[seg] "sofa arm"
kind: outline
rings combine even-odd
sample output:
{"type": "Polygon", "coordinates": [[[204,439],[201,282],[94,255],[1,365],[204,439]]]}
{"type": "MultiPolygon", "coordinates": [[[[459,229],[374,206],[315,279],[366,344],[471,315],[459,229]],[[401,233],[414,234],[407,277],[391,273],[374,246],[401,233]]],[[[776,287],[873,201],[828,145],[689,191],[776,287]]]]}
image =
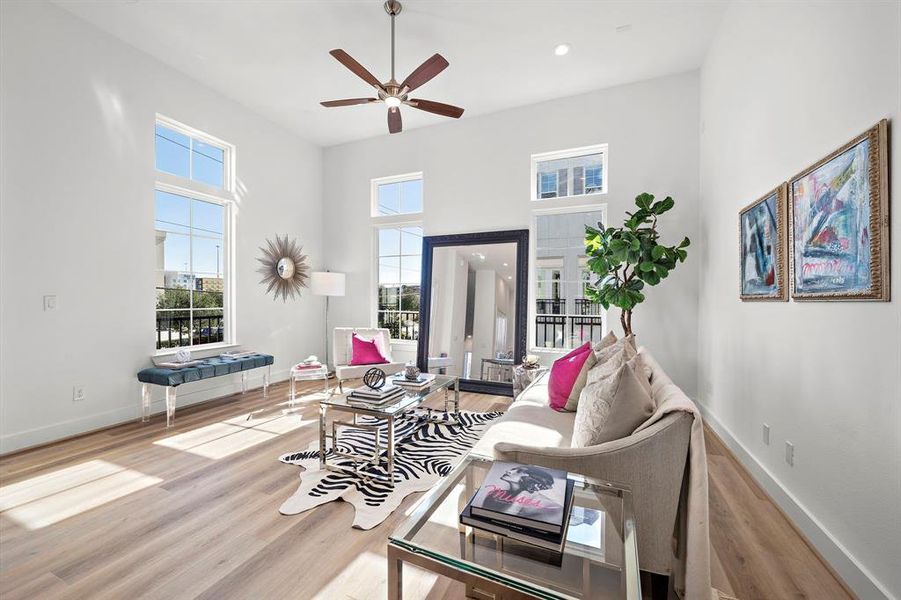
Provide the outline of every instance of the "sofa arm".
{"type": "Polygon", "coordinates": [[[672,413],[644,430],[625,438],[586,448],[542,448],[510,443],[499,443],[494,446],[494,454],[496,459],[561,469],[591,478],[627,486],[631,491],[638,538],[639,558],[642,569],[659,573],[669,573],[673,557],[672,541],[678,505],[686,463],[692,418],[689,413],[672,413]]]}

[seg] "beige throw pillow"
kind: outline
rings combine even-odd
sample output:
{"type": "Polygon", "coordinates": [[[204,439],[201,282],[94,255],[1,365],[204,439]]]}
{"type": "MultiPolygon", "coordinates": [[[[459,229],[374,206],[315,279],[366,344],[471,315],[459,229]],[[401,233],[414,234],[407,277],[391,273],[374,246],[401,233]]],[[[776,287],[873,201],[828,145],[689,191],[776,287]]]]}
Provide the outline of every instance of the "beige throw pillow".
{"type": "Polygon", "coordinates": [[[571,447],[587,447],[626,437],[654,413],[655,407],[650,392],[650,385],[646,377],[642,357],[638,355],[625,363],[612,375],[588,384],[582,392],[577,409],[571,447]]]}
{"type": "Polygon", "coordinates": [[[597,354],[602,350],[610,346],[611,346],[617,342],[617,337],[613,331],[609,331],[600,341],[592,346],[592,350],[597,354]]]}
{"type": "Polygon", "coordinates": [[[594,383],[601,379],[608,377],[618,370],[625,363],[632,359],[637,353],[633,336],[629,336],[617,340],[612,344],[601,349],[595,353],[597,360],[597,365],[589,372],[588,376],[587,383],[594,383]]]}

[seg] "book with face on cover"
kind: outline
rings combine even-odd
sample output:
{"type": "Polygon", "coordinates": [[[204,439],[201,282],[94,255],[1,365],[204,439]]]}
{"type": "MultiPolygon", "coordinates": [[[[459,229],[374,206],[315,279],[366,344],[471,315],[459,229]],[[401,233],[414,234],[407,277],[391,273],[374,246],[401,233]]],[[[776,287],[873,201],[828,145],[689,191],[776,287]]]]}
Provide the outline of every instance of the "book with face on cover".
{"type": "Polygon", "coordinates": [[[567,472],[538,466],[498,461],[493,464],[481,486],[470,502],[471,514],[475,516],[528,527],[540,531],[559,533],[564,528],[572,487],[567,485],[567,472]]]}

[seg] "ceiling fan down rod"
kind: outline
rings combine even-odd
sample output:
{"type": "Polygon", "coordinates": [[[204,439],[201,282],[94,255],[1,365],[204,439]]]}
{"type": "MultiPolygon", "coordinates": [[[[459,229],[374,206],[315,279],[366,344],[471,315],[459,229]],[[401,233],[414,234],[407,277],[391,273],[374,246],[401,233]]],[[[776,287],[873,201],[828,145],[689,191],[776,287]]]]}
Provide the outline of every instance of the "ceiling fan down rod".
{"type": "Polygon", "coordinates": [[[384,8],[391,18],[391,82],[395,81],[395,17],[402,11],[402,6],[400,2],[396,0],[387,0],[384,5],[384,8]]]}

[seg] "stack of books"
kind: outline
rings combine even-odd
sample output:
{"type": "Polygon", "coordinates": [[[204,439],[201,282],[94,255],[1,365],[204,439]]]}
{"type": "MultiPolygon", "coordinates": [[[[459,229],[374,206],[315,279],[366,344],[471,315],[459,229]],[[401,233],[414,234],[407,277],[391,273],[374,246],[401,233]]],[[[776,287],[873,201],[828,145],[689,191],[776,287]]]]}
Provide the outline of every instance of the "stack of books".
{"type": "Polygon", "coordinates": [[[423,389],[433,383],[435,376],[428,374],[421,374],[414,380],[408,379],[402,374],[395,375],[391,380],[395,385],[418,391],[423,389]]]}
{"type": "Polygon", "coordinates": [[[299,371],[308,371],[317,370],[322,368],[322,364],[317,360],[315,361],[304,361],[295,365],[292,370],[299,371]]]}
{"type": "Polygon", "coordinates": [[[482,485],[460,514],[460,523],[561,553],[565,545],[572,506],[574,481],[567,478],[567,472],[548,468],[508,462],[494,462],[482,485]]]}
{"type": "Polygon", "coordinates": [[[389,383],[379,389],[359,388],[352,391],[347,395],[348,400],[375,406],[383,405],[396,400],[404,394],[404,388],[389,383]]]}

